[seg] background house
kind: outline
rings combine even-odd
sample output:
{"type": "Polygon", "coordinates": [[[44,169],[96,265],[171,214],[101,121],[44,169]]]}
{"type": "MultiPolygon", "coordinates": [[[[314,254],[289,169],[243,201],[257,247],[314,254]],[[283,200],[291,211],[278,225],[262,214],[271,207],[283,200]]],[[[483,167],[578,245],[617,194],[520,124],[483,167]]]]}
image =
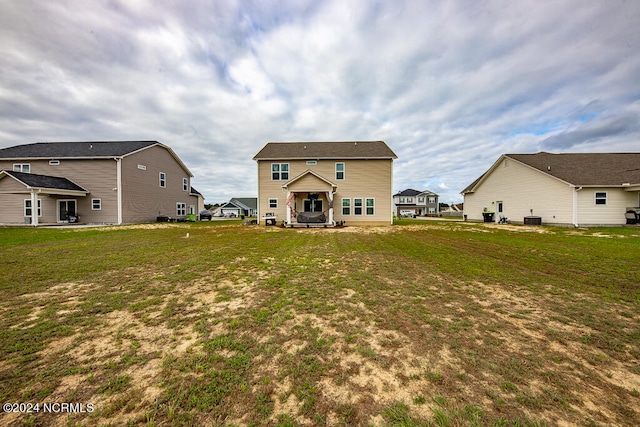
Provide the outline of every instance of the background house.
{"type": "Polygon", "coordinates": [[[498,221],[501,215],[507,217],[513,222],[524,222],[526,217],[540,217],[543,223],[550,224],[582,226],[613,225],[625,224],[627,207],[636,207],[640,205],[640,153],[596,153],[554,154],[542,152],[535,154],[504,154],[488,170],[462,191],[464,198],[464,213],[468,220],[483,220],[483,211],[494,212],[494,221],[498,221]]]}
{"type": "Polygon", "coordinates": [[[395,214],[398,216],[420,216],[429,214],[436,215],[439,213],[439,208],[438,195],[428,190],[422,191],[411,189],[407,189],[393,195],[393,199],[395,208],[395,214]]]}
{"type": "Polygon", "coordinates": [[[117,224],[155,221],[158,216],[183,217],[190,213],[197,213],[199,204],[203,201],[202,196],[191,188],[192,173],[169,147],[156,141],[106,141],[102,142],[65,142],[28,144],[0,149],[0,175],[0,223],[11,224],[26,223],[37,224],[68,222],[71,217],[78,217],[82,223],[117,224]]]}
{"type": "Polygon", "coordinates": [[[271,142],[266,144],[254,158],[258,166],[258,215],[273,214],[278,222],[284,221],[289,225],[311,223],[333,225],[344,220],[347,224],[391,224],[393,219],[392,200],[392,162],[397,157],[384,141],[355,141],[349,142],[271,142]]]}

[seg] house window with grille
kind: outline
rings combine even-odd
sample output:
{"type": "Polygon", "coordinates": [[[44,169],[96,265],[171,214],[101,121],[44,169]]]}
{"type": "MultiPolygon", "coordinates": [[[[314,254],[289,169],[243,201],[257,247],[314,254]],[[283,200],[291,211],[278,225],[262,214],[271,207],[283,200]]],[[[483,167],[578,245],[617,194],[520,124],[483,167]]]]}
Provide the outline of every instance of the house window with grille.
{"type": "Polygon", "coordinates": [[[177,201],[176,208],[176,212],[177,216],[185,216],[186,214],[186,203],[178,202],[177,201]]]}
{"type": "Polygon", "coordinates": [[[183,191],[188,191],[188,180],[187,178],[183,178],[183,191]]]}
{"type": "Polygon", "coordinates": [[[13,167],[13,171],[16,172],[30,173],[30,164],[14,164],[13,167]]]}
{"type": "Polygon", "coordinates": [[[343,198],[342,201],[342,215],[350,215],[351,213],[351,199],[347,198],[343,198]]]}
{"type": "Polygon", "coordinates": [[[367,198],[366,201],[366,215],[374,215],[375,211],[375,199],[373,198],[367,198]]]}
{"type": "Polygon", "coordinates": [[[362,215],[363,211],[363,199],[361,198],[355,198],[353,199],[354,203],[354,215],[362,215]]]}
{"type": "Polygon", "coordinates": [[[336,180],[344,180],[345,176],[345,164],[343,163],[336,163],[335,166],[336,176],[336,180]]]}
{"type": "MultiPolygon", "coordinates": [[[[26,217],[30,217],[33,215],[32,208],[32,200],[30,199],[25,199],[24,202],[24,216],[26,217]]],[[[41,201],[41,199],[37,199],[37,216],[40,217],[42,216],[41,201]]]]}
{"type": "Polygon", "coordinates": [[[289,163],[272,163],[271,166],[272,180],[289,180],[289,163]]]}
{"type": "Polygon", "coordinates": [[[607,193],[605,192],[595,192],[595,204],[598,205],[606,205],[607,203],[607,193]]]}
{"type": "Polygon", "coordinates": [[[164,172],[160,172],[159,175],[159,186],[162,188],[166,188],[166,175],[164,172]]]}
{"type": "Polygon", "coordinates": [[[269,208],[270,208],[274,209],[278,207],[278,200],[276,198],[273,198],[269,199],[269,208]]]}
{"type": "Polygon", "coordinates": [[[93,198],[91,204],[92,202],[92,210],[101,210],[101,199],[99,198],[93,198]]]}

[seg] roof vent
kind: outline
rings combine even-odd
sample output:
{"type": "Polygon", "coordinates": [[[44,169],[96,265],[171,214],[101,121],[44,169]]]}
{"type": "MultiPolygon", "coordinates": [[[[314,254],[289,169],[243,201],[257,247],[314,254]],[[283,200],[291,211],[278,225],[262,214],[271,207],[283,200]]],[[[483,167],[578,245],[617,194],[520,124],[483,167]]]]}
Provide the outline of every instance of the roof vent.
{"type": "Polygon", "coordinates": [[[354,142],[354,145],[357,146],[357,142],[354,142]]]}
{"type": "Polygon", "coordinates": [[[551,165],[547,166],[547,170],[550,171],[551,171],[551,166],[549,166],[551,165]]]}
{"type": "Polygon", "coordinates": [[[307,148],[306,144],[303,148],[306,150],[307,148]]]}

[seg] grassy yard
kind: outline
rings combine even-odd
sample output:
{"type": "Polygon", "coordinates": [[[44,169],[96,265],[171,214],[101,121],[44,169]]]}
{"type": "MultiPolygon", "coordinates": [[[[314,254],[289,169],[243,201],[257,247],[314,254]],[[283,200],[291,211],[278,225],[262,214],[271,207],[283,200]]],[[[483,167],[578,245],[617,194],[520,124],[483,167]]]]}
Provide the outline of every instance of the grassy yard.
{"type": "Polygon", "coordinates": [[[0,402],[67,402],[93,405],[93,413],[0,413],[0,425],[118,425],[431,426],[637,425],[640,413],[640,229],[561,229],[405,220],[392,227],[303,230],[242,226],[238,223],[166,224],[78,229],[0,229],[0,402]]]}

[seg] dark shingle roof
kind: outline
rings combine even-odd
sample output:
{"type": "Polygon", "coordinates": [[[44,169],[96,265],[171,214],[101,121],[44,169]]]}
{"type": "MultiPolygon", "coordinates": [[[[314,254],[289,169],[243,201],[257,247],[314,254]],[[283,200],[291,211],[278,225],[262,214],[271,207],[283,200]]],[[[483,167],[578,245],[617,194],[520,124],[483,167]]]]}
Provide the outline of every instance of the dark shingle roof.
{"type": "Polygon", "coordinates": [[[30,187],[36,188],[80,191],[84,192],[88,192],[88,191],[64,177],[58,177],[11,171],[1,171],[30,187]]]}
{"type": "Polygon", "coordinates": [[[0,158],[9,159],[40,158],[50,159],[67,158],[119,157],[159,143],[156,141],[98,141],[94,142],[42,142],[22,145],[0,149],[0,158]]]}
{"type": "Polygon", "coordinates": [[[334,159],[357,158],[363,159],[367,158],[390,159],[398,158],[395,154],[387,145],[384,141],[351,141],[347,142],[268,142],[253,159],[258,160],[293,159],[334,159]]]}
{"type": "Polygon", "coordinates": [[[422,192],[414,189],[406,189],[394,195],[395,196],[407,196],[411,197],[412,196],[416,196],[422,192]]]}
{"type": "MultiPolygon", "coordinates": [[[[510,158],[570,184],[577,186],[621,186],[625,184],[635,185],[640,184],[640,153],[577,153],[555,154],[544,152],[533,154],[506,154],[500,158],[510,158]]],[[[498,165],[500,159],[490,169],[479,177],[461,192],[463,194],[474,190],[490,171],[498,165]]]]}

